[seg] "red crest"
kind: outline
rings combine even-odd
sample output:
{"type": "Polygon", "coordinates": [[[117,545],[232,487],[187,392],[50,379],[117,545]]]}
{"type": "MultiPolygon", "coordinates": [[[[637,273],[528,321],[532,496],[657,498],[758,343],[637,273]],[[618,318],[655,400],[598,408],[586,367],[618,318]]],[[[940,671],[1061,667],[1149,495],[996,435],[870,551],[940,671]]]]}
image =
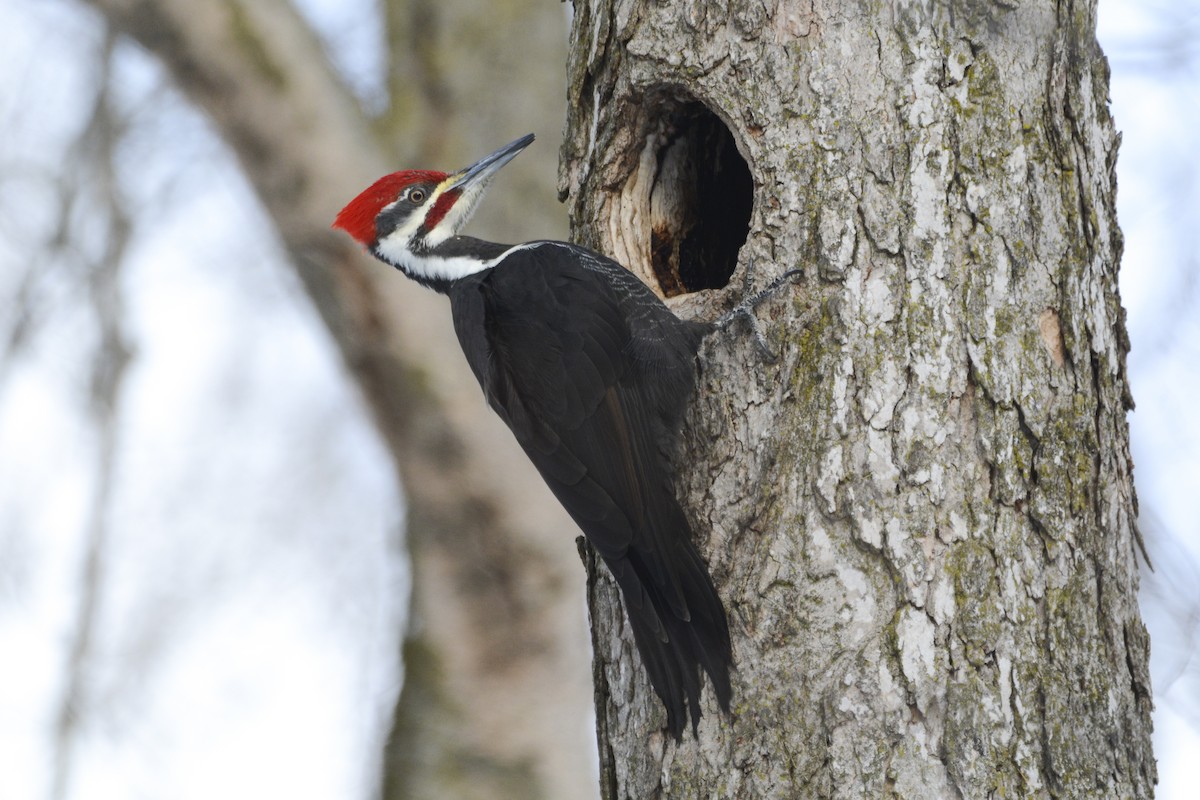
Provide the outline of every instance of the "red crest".
{"type": "Polygon", "coordinates": [[[440,183],[448,177],[447,173],[431,171],[408,170],[389,174],[379,179],[351,201],[339,212],[334,221],[332,227],[344,230],[363,245],[370,245],[376,238],[375,220],[382,209],[397,199],[402,191],[409,185],[426,182],[440,183]]]}

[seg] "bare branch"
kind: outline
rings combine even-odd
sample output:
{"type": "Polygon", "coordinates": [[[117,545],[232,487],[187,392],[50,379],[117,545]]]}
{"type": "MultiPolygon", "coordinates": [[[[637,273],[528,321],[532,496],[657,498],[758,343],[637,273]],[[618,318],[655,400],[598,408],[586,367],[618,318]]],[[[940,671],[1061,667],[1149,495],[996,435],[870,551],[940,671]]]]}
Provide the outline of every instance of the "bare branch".
{"type": "Polygon", "coordinates": [[[81,720],[88,713],[92,689],[91,662],[105,586],[105,568],[110,530],[107,516],[114,486],[119,424],[119,400],[126,370],[133,355],[125,330],[120,276],[133,225],[118,193],[113,159],[121,128],[111,103],[111,80],[115,35],[108,33],[99,56],[98,89],[93,110],[82,133],[68,157],[70,185],[64,184],[64,193],[96,195],[92,216],[105,222],[105,248],[94,261],[86,264],[88,293],[99,334],[91,378],[90,405],[97,433],[96,482],[89,510],[78,602],[65,672],[67,679],[55,724],[55,762],[52,798],[64,798],[69,793],[74,747],[81,720]]]}

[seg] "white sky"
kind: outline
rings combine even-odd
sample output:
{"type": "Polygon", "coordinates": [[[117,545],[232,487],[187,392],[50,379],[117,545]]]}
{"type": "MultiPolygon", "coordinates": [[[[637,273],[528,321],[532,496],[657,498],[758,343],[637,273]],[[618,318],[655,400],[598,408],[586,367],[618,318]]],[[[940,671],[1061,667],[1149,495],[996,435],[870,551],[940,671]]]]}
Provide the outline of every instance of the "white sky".
{"type": "MultiPolygon", "coordinates": [[[[136,198],[172,197],[172,203],[137,240],[126,274],[130,330],[139,347],[125,393],[119,487],[109,516],[113,527],[87,725],[76,752],[70,798],[337,798],[366,796],[376,783],[379,743],[399,678],[395,647],[406,587],[399,541],[400,509],[386,458],[324,335],[271,238],[245,235],[269,230],[240,175],[200,119],[167,96],[138,130],[136,198]]],[[[94,436],[78,401],[92,346],[89,319],[66,278],[49,277],[42,290],[65,311],[14,368],[0,367],[0,654],[0,799],[48,796],[50,739],[77,602],[84,521],[94,482],[94,436]]],[[[1124,68],[1114,56],[1113,109],[1125,137],[1119,164],[1119,211],[1127,240],[1121,286],[1134,344],[1130,365],[1138,411],[1131,417],[1140,501],[1200,561],[1195,500],[1200,491],[1200,424],[1192,412],[1200,357],[1196,284],[1198,211],[1197,83],[1193,72],[1124,68]]],[[[90,24],[72,3],[0,1],[0,209],[11,196],[45,197],[52,161],[89,74],[75,53],[90,24]]],[[[1194,798],[1200,737],[1160,696],[1155,720],[1162,800],[1194,798]]],[[[372,41],[341,3],[306,0],[365,92],[371,92],[372,41]]],[[[1112,55],[1158,34],[1158,7],[1134,0],[1102,0],[1101,39],[1112,55]]],[[[51,219],[32,201],[16,217],[0,220],[0,289],[24,268],[22,241],[34,241],[51,219]]],[[[1151,617],[1157,683],[1194,653],[1168,647],[1179,638],[1176,624],[1151,617]]],[[[155,91],[155,69],[132,52],[123,64],[130,99],[155,91]]],[[[1196,19],[1195,2],[1162,6],[1196,19]]]]}

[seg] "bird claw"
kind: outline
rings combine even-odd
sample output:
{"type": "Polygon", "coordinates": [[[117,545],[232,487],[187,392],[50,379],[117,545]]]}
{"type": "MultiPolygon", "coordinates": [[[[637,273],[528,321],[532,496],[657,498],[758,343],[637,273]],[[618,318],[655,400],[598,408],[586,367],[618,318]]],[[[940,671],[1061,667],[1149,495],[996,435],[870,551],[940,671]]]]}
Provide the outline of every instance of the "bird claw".
{"type": "Polygon", "coordinates": [[[767,363],[774,363],[778,361],[778,355],[771,350],[765,335],[757,318],[753,313],[750,306],[744,307],[740,305],[721,317],[716,324],[718,328],[725,329],[739,318],[745,319],[761,359],[767,363]]]}
{"type": "Polygon", "coordinates": [[[747,266],[743,283],[743,298],[739,304],[715,321],[715,328],[725,330],[735,321],[740,318],[746,319],[761,358],[767,363],[778,362],[779,356],[771,350],[757,318],[753,312],[760,304],[774,295],[788,283],[803,275],[803,269],[790,270],[774,280],[764,289],[756,293],[752,293],[752,275],[755,261],[751,260],[747,266]]]}

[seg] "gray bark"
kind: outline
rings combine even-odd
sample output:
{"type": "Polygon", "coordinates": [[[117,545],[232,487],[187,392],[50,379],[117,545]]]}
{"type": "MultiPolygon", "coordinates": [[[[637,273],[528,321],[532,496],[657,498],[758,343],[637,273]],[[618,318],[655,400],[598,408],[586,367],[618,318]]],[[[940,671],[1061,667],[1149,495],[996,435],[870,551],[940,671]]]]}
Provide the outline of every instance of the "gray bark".
{"type": "MultiPolygon", "coordinates": [[[[390,797],[571,798],[594,794],[587,746],[588,688],[579,569],[570,541],[572,527],[504,428],[486,408],[454,338],[446,302],[365,256],[345,237],[329,229],[336,210],[381,174],[404,167],[458,168],[519,132],[560,130],[560,107],[542,100],[561,97],[561,72],[544,70],[529,54],[553,47],[561,64],[561,8],[532,0],[493,3],[487,16],[467,2],[387,3],[391,106],[378,118],[369,117],[322,57],[319,41],[287,0],[89,0],[118,28],[160,58],[181,90],[207,114],[240,161],[355,381],[361,386],[406,488],[414,589],[405,655],[405,682],[386,755],[383,794],[390,797]]],[[[490,231],[485,207],[477,232],[504,240],[554,235],[558,212],[537,199],[551,196],[544,160],[539,184],[536,159],[521,159],[505,177],[508,202],[494,205],[490,231]]]]}
{"type": "MultiPolygon", "coordinates": [[[[1148,641],[1136,604],[1138,536],[1126,413],[1132,404],[1125,369],[1127,342],[1116,280],[1122,244],[1114,213],[1117,136],[1107,109],[1108,67],[1094,39],[1095,3],[1088,0],[920,3],[577,0],[571,38],[568,129],[560,180],[580,240],[613,254],[667,294],[679,289],[656,249],[690,231],[688,177],[713,153],[677,145],[697,123],[697,100],[728,129],[753,178],[753,211],[733,286],[753,260],[762,279],[803,267],[804,283],[761,309],[779,363],[760,363],[748,337],[714,335],[701,355],[700,386],[680,448],[680,491],[730,614],[736,661],[733,714],[723,719],[709,696],[699,738],[677,745],[662,734],[664,714],[646,684],[607,573],[593,567],[591,596],[603,796],[614,798],[687,797],[1138,798],[1153,794],[1148,641]]],[[[690,294],[680,313],[713,317],[737,292],[690,294]]]]}

